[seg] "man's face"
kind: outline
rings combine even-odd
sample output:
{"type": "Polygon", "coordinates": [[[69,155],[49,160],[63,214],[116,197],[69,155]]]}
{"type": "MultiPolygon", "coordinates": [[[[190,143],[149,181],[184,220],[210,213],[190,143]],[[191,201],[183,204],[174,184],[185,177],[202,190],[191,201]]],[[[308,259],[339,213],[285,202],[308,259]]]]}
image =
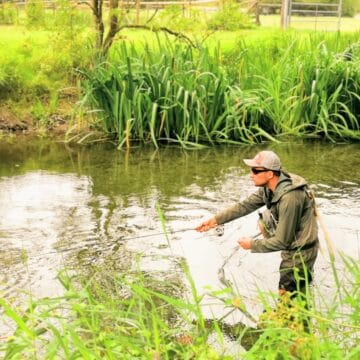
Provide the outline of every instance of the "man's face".
{"type": "Polygon", "coordinates": [[[250,177],[252,180],[255,186],[259,187],[263,187],[267,186],[268,182],[273,176],[273,172],[270,170],[261,167],[257,167],[255,168],[251,168],[251,172],[250,177]]]}

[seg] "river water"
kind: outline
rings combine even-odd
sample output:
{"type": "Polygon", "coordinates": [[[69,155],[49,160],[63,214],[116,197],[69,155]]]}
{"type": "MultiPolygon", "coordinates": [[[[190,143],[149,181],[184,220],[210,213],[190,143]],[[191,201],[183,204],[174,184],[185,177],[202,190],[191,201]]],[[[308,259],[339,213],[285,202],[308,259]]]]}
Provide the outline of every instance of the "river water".
{"type": "MultiPolygon", "coordinates": [[[[56,276],[61,269],[75,265],[89,266],[107,261],[109,257],[121,268],[137,267],[161,277],[179,271],[178,259],[186,259],[199,294],[222,288],[218,272],[227,257],[231,254],[238,237],[257,234],[256,213],[226,224],[224,235],[220,237],[214,232],[199,234],[191,229],[215,212],[252,193],[254,188],[242,159],[251,157],[264,146],[222,147],[190,151],[169,147],[159,149],[135,147],[128,151],[118,150],[111,145],[71,146],[39,138],[16,137],[0,143],[0,296],[13,299],[30,295],[34,297],[52,297],[63,293],[56,276]],[[169,241],[164,237],[158,207],[166,218],[169,241]],[[130,254],[138,254],[138,260],[132,262],[130,254]]],[[[324,225],[320,230],[321,250],[316,266],[315,287],[320,292],[331,293],[332,281],[327,245],[324,239],[323,228],[328,232],[336,254],[345,254],[360,259],[360,144],[337,144],[302,143],[274,145],[269,147],[278,153],[287,171],[296,173],[306,178],[316,192],[318,205],[324,225]]],[[[279,254],[253,254],[239,249],[229,260],[224,268],[226,278],[231,281],[255,317],[262,309],[257,291],[277,291],[279,254]]],[[[206,316],[222,316],[227,310],[210,296],[204,296],[204,311],[206,316]]],[[[3,333],[10,331],[7,324],[0,324],[3,333]]],[[[336,256],[337,266],[342,269],[340,256],[336,256]]]]}

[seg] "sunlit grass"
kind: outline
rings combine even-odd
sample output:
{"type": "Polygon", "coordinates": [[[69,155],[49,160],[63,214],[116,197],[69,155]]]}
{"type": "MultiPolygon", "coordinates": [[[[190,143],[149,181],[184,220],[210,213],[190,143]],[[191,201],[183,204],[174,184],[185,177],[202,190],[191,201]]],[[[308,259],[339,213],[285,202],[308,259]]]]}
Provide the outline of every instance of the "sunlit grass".
{"type": "Polygon", "coordinates": [[[227,51],[222,50],[222,43],[198,49],[159,37],[156,44],[124,42],[114,48],[109,63],[100,63],[91,71],[85,73],[83,85],[86,90],[84,101],[94,109],[102,120],[104,131],[116,137],[120,146],[129,146],[134,142],[152,142],[156,147],[162,142],[176,142],[183,147],[222,143],[254,143],[266,140],[279,141],[286,137],[313,137],[334,141],[360,138],[357,118],[360,106],[359,87],[359,70],[360,52],[356,34],[341,36],[336,33],[299,34],[295,32],[277,32],[276,35],[265,37],[260,41],[238,39],[237,45],[227,51]]]}
{"type": "MultiPolygon", "coordinates": [[[[4,359],[25,359],[29,358],[64,359],[80,358],[91,359],[201,359],[208,360],[225,359],[229,360],[242,358],[251,359],[299,358],[304,359],[357,359],[360,352],[359,336],[360,332],[360,295],[358,283],[360,272],[359,262],[350,258],[343,258],[346,275],[341,282],[335,281],[331,294],[320,294],[317,289],[307,295],[310,308],[300,299],[279,298],[274,294],[258,293],[266,311],[261,314],[256,328],[249,328],[240,323],[232,325],[213,319],[205,319],[202,310],[202,297],[198,295],[188,269],[183,267],[186,277],[170,279],[169,273],[166,280],[156,279],[145,273],[135,271],[122,274],[107,268],[95,268],[85,276],[70,277],[64,272],[59,274],[59,279],[64,287],[64,295],[56,298],[30,299],[26,308],[12,306],[5,298],[0,298],[3,319],[13,322],[15,329],[12,335],[1,338],[0,351],[4,359]],[[227,348],[222,346],[225,336],[244,346],[247,351],[239,349],[239,353],[226,354],[227,348]],[[215,338],[218,344],[217,348],[212,347],[215,338]]],[[[222,301],[227,311],[244,311],[241,295],[234,293],[234,289],[226,288],[210,290],[209,295],[222,301]]]]}
{"type": "MultiPolygon", "coordinates": [[[[324,31],[333,32],[338,30],[338,19],[335,17],[323,17],[319,18],[307,17],[292,17],[293,22],[288,30],[281,30],[279,15],[260,15],[261,26],[255,26],[251,29],[246,29],[234,31],[217,31],[213,33],[204,30],[194,34],[189,31],[188,35],[200,39],[204,38],[211,33],[210,39],[214,39],[214,44],[219,40],[224,48],[233,47],[239,39],[249,41],[259,39],[268,38],[279,32],[279,30],[292,32],[300,30],[314,32],[320,32],[324,31]]],[[[7,44],[16,44],[16,42],[21,42],[24,38],[30,34],[32,38],[42,41],[46,40],[49,33],[46,31],[32,29],[30,32],[25,26],[0,25],[0,43],[7,44]]],[[[156,35],[149,31],[143,30],[124,29],[121,33],[121,39],[131,41],[143,41],[151,43],[156,43],[156,35]]],[[[360,22],[359,18],[342,17],[340,21],[340,31],[349,32],[353,32],[360,31],[360,22]]]]}
{"type": "Polygon", "coordinates": [[[26,39],[31,38],[34,42],[40,43],[48,41],[50,35],[49,31],[43,30],[33,30],[29,31],[25,26],[0,25],[0,43],[6,46],[12,45],[15,46],[22,43],[26,42],[26,39]]]}
{"type": "MultiPolygon", "coordinates": [[[[101,115],[104,131],[117,138],[119,146],[131,146],[133,141],[152,142],[156,147],[162,142],[174,142],[184,147],[223,143],[254,143],[266,140],[277,141],[288,136],[309,136],[334,141],[359,139],[359,127],[357,119],[359,110],[358,33],[343,33],[290,29],[285,31],[271,24],[232,32],[219,31],[212,33],[205,30],[187,34],[198,48],[187,48],[172,36],[141,30],[123,30],[116,38],[108,60],[109,64],[97,64],[93,62],[94,50],[91,46],[91,39],[70,30],[66,37],[60,31],[56,36],[48,31],[28,30],[23,27],[3,26],[0,35],[0,42],[3,46],[0,57],[0,92],[6,96],[16,97],[21,92],[33,99],[54,97],[59,89],[70,87],[77,79],[77,75],[86,73],[86,78],[91,82],[83,82],[86,94],[81,103],[91,107],[91,114],[101,115]],[[351,48],[351,61],[343,56],[351,48]],[[81,70],[88,69],[91,62],[93,71],[81,70]],[[75,76],[74,67],[78,70],[75,76]],[[175,67],[170,62],[177,63],[175,67]]],[[[46,111],[34,109],[35,117],[40,118],[46,117],[46,111]]],[[[354,19],[343,19],[351,27],[354,19]]],[[[274,15],[262,18],[269,20],[279,18],[274,15]]],[[[87,32],[86,23],[81,30],[87,32]]]]}

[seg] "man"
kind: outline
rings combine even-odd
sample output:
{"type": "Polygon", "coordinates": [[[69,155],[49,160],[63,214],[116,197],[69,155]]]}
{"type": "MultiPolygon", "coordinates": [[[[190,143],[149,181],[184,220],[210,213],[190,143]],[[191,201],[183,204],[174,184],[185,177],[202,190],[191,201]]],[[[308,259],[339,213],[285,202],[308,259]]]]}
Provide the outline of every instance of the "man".
{"type": "Polygon", "coordinates": [[[261,151],[252,159],[244,159],[245,164],[251,168],[251,178],[258,190],[243,201],[235,204],[199,225],[196,230],[200,232],[206,231],[216,226],[246,215],[266,205],[266,209],[260,216],[259,226],[263,236],[262,238],[241,237],[237,242],[243,249],[261,253],[277,251],[281,251],[282,260],[280,266],[279,294],[283,296],[287,291],[292,296],[305,292],[306,285],[311,283],[313,276],[313,269],[319,248],[318,233],[315,209],[314,198],[304,179],[296,175],[290,175],[283,171],[279,157],[273,151],[261,151]]]}

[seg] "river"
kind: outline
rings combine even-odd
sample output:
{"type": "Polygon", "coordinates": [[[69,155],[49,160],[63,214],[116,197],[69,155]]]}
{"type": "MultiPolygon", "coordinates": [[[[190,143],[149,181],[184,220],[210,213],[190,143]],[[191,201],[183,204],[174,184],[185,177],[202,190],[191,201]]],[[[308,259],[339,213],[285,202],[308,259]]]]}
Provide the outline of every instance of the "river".
{"type": "MultiPolygon", "coordinates": [[[[119,268],[137,267],[163,278],[174,272],[179,272],[178,259],[186,260],[199,293],[204,293],[221,288],[218,272],[227,257],[231,254],[238,238],[245,235],[254,235],[257,231],[256,220],[258,215],[253,214],[225,225],[224,235],[220,237],[214,232],[200,234],[191,229],[215,212],[250,194],[254,188],[242,159],[251,157],[264,146],[221,147],[190,151],[185,151],[175,147],[166,147],[156,150],[151,147],[134,147],[129,150],[118,150],[111,144],[87,146],[71,146],[41,138],[15,137],[0,142],[0,296],[9,299],[30,296],[37,297],[52,297],[62,294],[62,288],[56,277],[61,269],[75,265],[90,266],[107,261],[110,257],[119,268]],[[165,217],[169,240],[164,236],[158,208],[165,217]],[[129,254],[140,254],[137,262],[130,260],[129,254]]],[[[343,270],[339,253],[360,259],[360,144],[339,144],[301,143],[297,144],[269,144],[270,148],[278,153],[286,170],[304,176],[316,192],[318,206],[324,225],[320,230],[321,250],[316,266],[314,285],[319,292],[331,293],[332,279],[327,245],[324,239],[324,228],[328,233],[335,251],[338,268],[343,270]]],[[[253,254],[239,249],[229,260],[224,268],[226,278],[232,282],[255,316],[263,309],[257,291],[277,291],[279,253],[253,254]]],[[[222,316],[225,310],[222,304],[205,295],[204,310],[206,316],[222,316]]],[[[10,332],[8,323],[0,325],[2,333],[10,332]]]]}

